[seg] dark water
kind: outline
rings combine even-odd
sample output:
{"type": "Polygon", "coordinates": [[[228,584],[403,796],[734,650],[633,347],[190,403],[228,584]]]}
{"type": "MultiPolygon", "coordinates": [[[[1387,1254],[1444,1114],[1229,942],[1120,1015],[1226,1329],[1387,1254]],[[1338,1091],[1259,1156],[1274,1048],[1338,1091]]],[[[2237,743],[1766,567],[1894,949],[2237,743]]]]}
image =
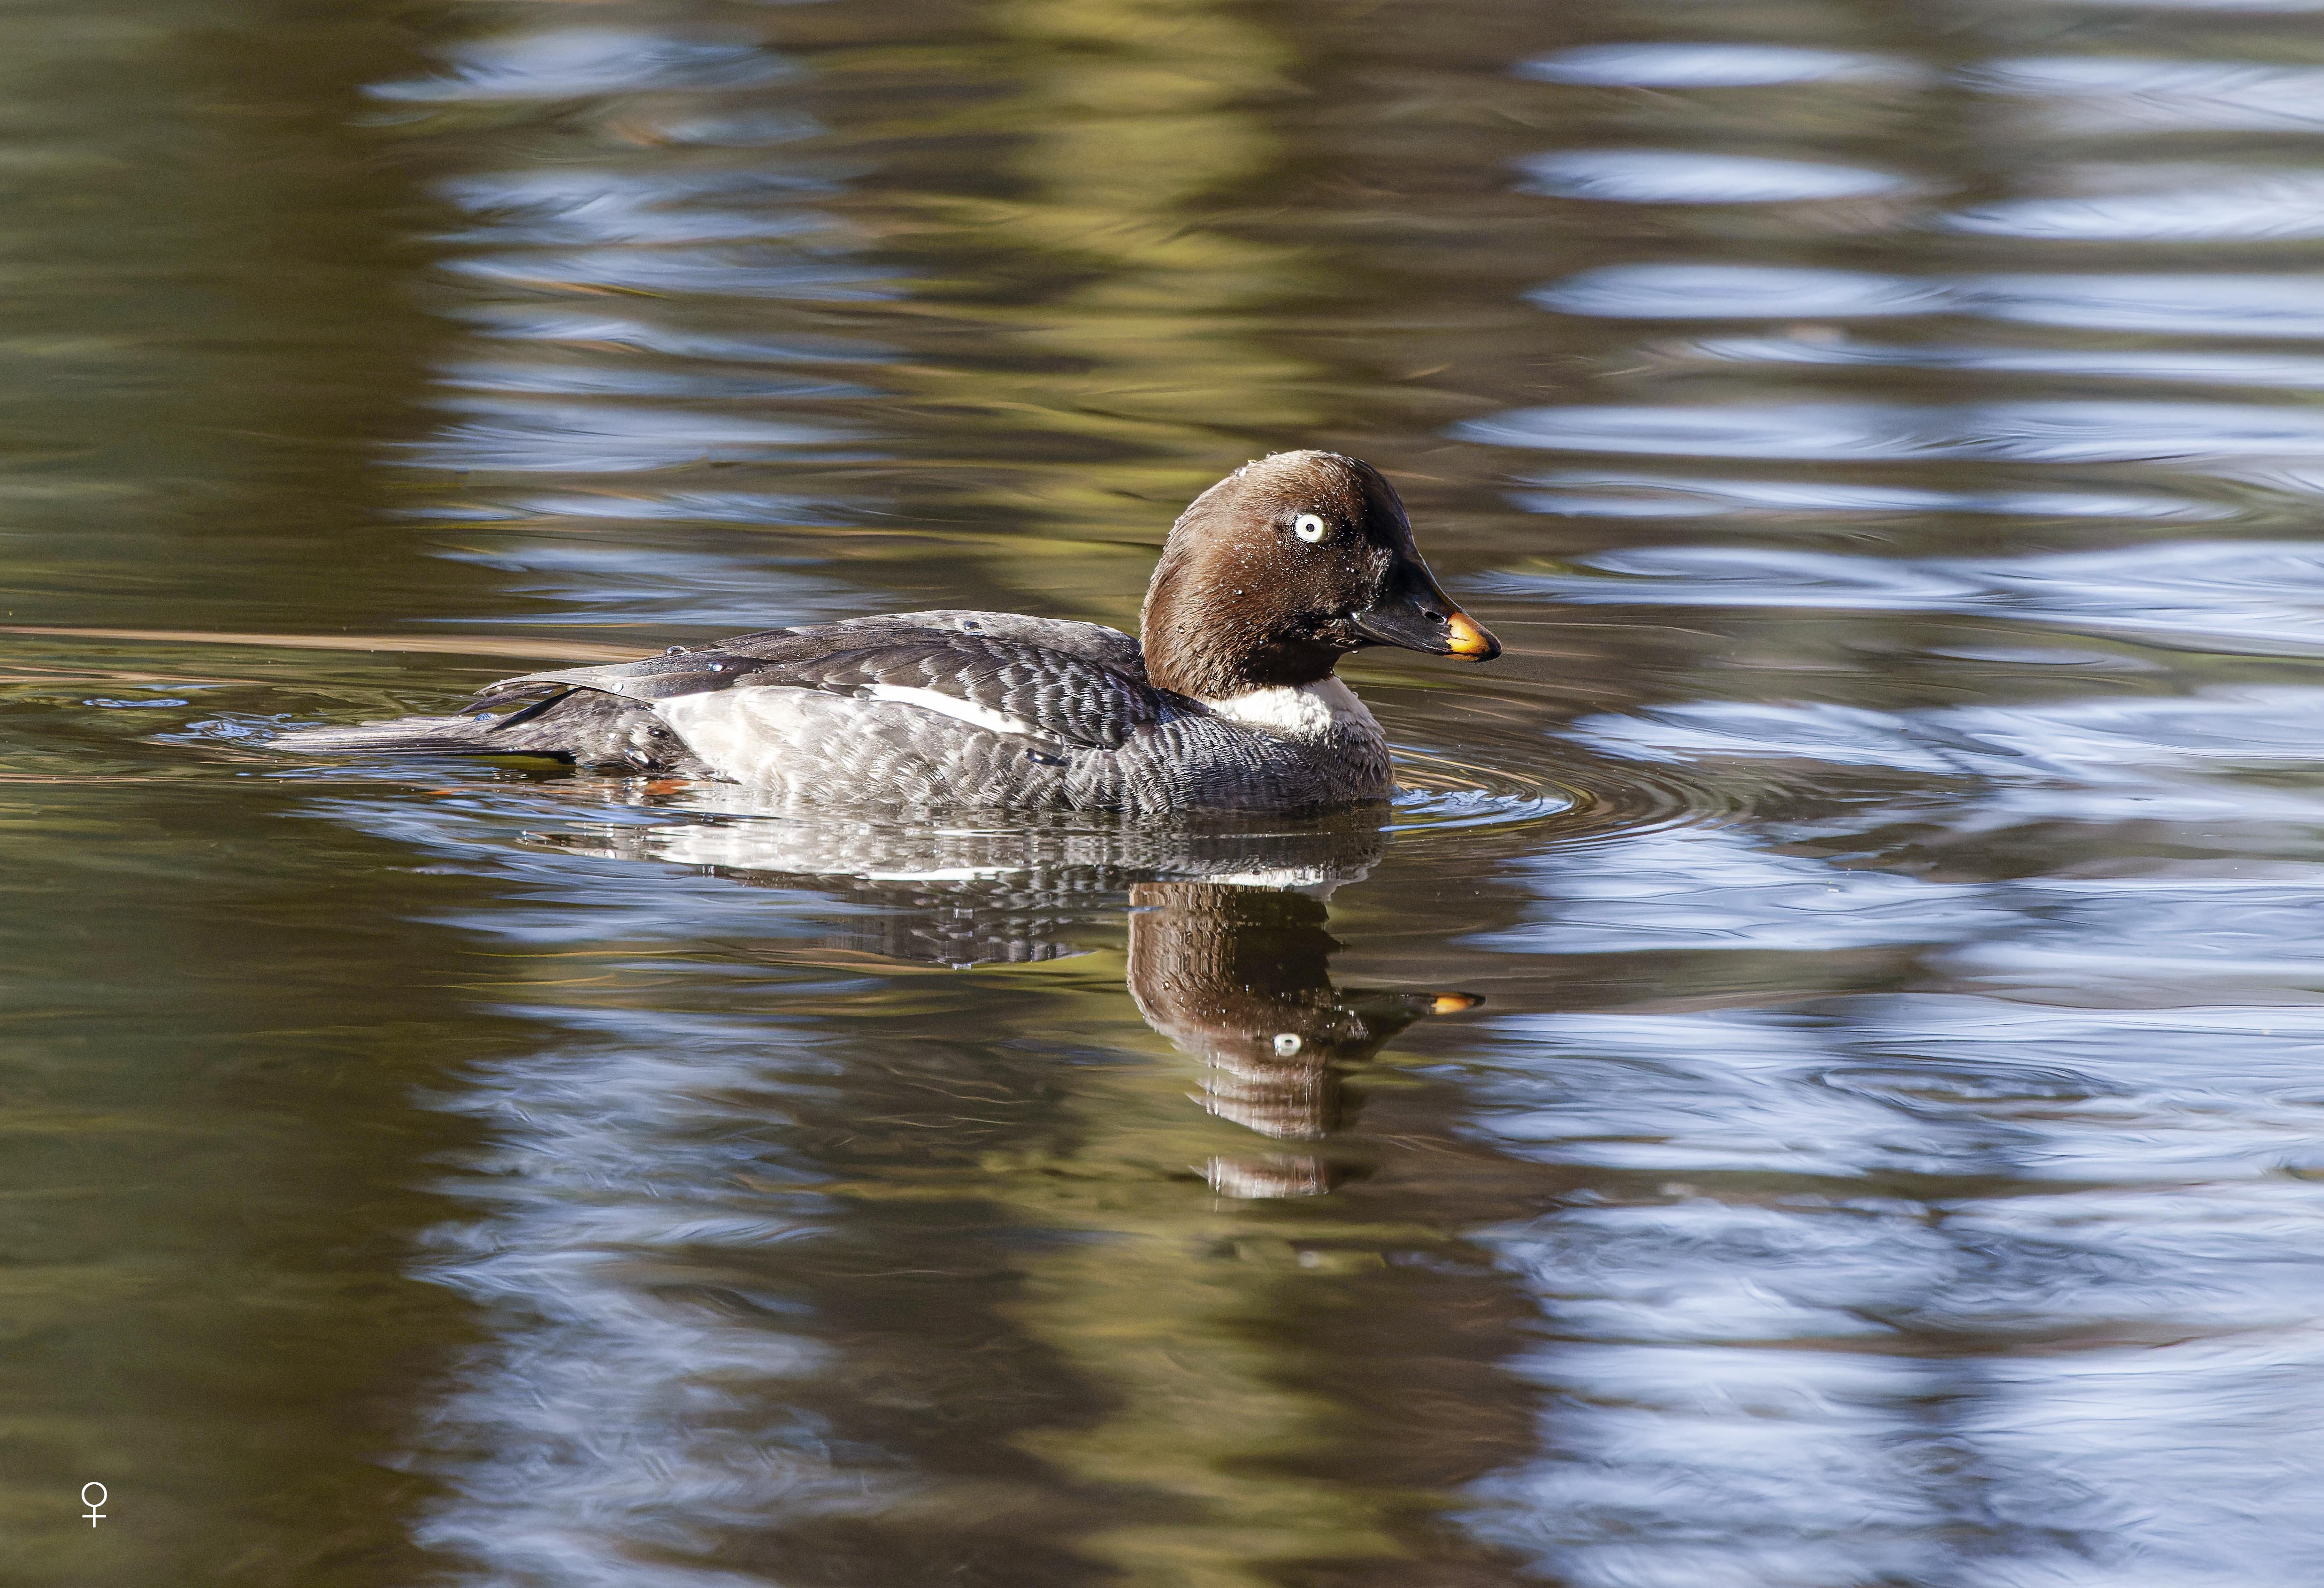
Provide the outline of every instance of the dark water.
{"type": "Polygon", "coordinates": [[[2324,14],[2309,2],[1204,5],[1201,0],[373,5],[326,0],[37,0],[0,12],[0,644],[5,1091],[0,1093],[0,1576],[31,1584],[1291,1588],[2274,1588],[2324,1581],[2324,14]],[[286,766],[254,747],[274,723],[438,708],[495,675],[779,623],[941,604],[1130,623],[1154,547],[1192,492],[1264,448],[1314,443],[1365,455],[1394,475],[1444,581],[1512,646],[1485,672],[1388,656],[1351,669],[1403,752],[1393,818],[1163,831],[766,820],[731,792],[457,765],[286,766]]]}

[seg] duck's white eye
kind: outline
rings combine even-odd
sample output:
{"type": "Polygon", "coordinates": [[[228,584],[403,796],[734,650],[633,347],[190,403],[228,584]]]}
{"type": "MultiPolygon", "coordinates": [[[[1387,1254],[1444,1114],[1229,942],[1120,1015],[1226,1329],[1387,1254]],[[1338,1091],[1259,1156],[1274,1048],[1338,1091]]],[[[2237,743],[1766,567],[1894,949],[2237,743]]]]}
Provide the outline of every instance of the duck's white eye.
{"type": "Polygon", "coordinates": [[[1288,1057],[1298,1054],[1304,1047],[1302,1037],[1295,1033],[1281,1033],[1274,1036],[1272,1043],[1274,1050],[1277,1055],[1288,1057]]]}
{"type": "Polygon", "coordinates": [[[1302,540],[1310,544],[1320,542],[1328,531],[1328,526],[1323,518],[1312,512],[1304,512],[1296,516],[1293,526],[1295,534],[1302,540]]]}

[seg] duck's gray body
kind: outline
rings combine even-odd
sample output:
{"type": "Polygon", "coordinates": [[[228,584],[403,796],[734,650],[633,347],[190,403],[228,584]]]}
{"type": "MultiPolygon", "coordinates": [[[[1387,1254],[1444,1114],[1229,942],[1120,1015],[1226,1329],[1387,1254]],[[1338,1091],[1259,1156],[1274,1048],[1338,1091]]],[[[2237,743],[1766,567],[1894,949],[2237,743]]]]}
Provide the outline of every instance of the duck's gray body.
{"type": "Polygon", "coordinates": [[[503,680],[484,690],[472,715],[292,733],[277,743],[291,751],[549,755],[645,774],[719,778],[746,785],[777,804],[869,804],[1168,813],[1206,809],[1286,809],[1383,798],[1393,787],[1389,758],[1377,724],[1338,681],[1208,703],[1153,687],[1137,639],[1099,625],[992,613],[936,610],[761,632],[627,663],[549,671],[503,680]]]}
{"type": "Polygon", "coordinates": [[[1499,655],[1499,644],[1449,600],[1420,559],[1400,500],[1377,469],[1336,453],[1278,453],[1237,470],[1198,497],[1172,527],[1146,596],[1141,641],[1102,626],[992,612],[929,611],[764,632],[619,665],[543,672],[498,682],[465,715],[291,732],[275,742],[283,750],[330,753],[543,754],[632,772],[731,780],[771,803],[1130,813],[1302,809],[1378,799],[1392,791],[1390,758],[1377,722],[1333,672],[1342,656],[1379,643],[1480,662],[1499,655]]]}

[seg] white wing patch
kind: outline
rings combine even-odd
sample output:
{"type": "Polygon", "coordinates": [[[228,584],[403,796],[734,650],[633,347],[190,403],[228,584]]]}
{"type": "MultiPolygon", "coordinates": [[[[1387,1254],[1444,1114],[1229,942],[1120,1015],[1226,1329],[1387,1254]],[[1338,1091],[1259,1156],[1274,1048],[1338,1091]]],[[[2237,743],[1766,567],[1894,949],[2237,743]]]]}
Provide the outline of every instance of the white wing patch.
{"type": "Polygon", "coordinates": [[[1038,731],[1034,726],[1004,713],[932,689],[922,688],[879,684],[872,686],[865,693],[873,699],[907,705],[960,720],[996,733],[1034,736],[1038,731]]]}

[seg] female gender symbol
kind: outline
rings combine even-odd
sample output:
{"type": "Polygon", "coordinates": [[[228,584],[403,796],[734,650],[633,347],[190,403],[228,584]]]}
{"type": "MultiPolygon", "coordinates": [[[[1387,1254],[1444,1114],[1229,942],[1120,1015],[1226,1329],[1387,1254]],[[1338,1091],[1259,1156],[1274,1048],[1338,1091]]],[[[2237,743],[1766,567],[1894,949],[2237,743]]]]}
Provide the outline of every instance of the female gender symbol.
{"type": "Polygon", "coordinates": [[[104,1519],[99,1509],[106,1502],[108,1492],[106,1486],[100,1482],[92,1482],[82,1485],[80,1496],[84,1504],[90,1508],[87,1513],[93,1529],[99,1519],[104,1519]],[[92,1500],[88,1492],[92,1487],[99,1491],[92,1500]]]}

